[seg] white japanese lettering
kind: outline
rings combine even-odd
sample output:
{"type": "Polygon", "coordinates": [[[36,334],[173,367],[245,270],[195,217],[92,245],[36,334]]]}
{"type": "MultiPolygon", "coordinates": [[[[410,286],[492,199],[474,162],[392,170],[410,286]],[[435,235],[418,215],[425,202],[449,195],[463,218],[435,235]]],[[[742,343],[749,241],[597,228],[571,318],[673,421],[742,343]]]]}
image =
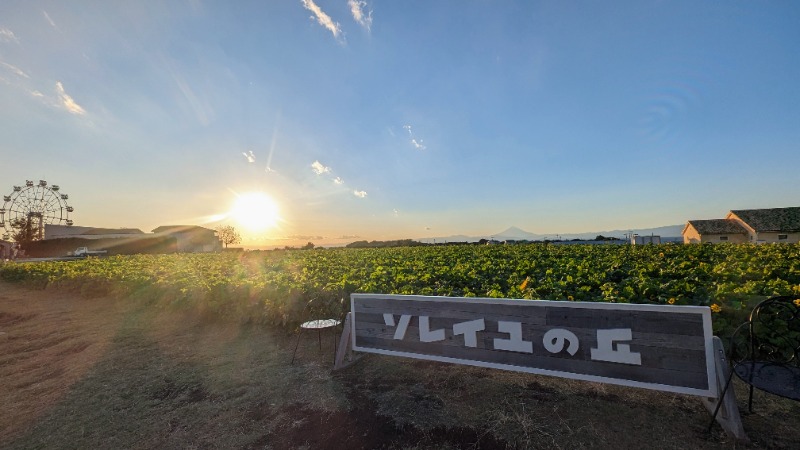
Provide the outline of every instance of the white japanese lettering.
{"type": "Polygon", "coordinates": [[[445,329],[430,330],[430,324],[428,316],[419,316],[419,336],[421,342],[430,342],[441,341],[445,339],[445,329]]]}
{"type": "Polygon", "coordinates": [[[628,341],[632,340],[632,329],[613,329],[597,330],[597,348],[591,348],[591,360],[602,361],[635,365],[641,365],[641,354],[637,352],[630,352],[630,345],[618,343],[615,341],[628,341]],[[613,348],[616,343],[616,349],[613,348]]]}
{"type": "MultiPolygon", "coordinates": [[[[404,337],[408,327],[412,315],[401,315],[400,320],[398,324],[393,338],[396,340],[402,340],[404,337]]],[[[395,326],[394,314],[385,313],[383,314],[385,325],[393,327],[395,326]]]]}
{"type": "Polygon", "coordinates": [[[543,345],[548,352],[553,353],[560,353],[564,348],[565,341],[569,342],[567,349],[568,354],[575,356],[579,348],[579,341],[576,335],[570,331],[565,329],[551,329],[544,334],[543,341],[543,345]]]}
{"type": "Polygon", "coordinates": [[[485,320],[483,318],[466,322],[457,323],[453,325],[453,331],[454,335],[464,335],[465,346],[470,347],[477,347],[477,332],[485,330],[485,320]]]}
{"type": "Polygon", "coordinates": [[[498,321],[498,331],[504,333],[508,333],[511,337],[508,339],[494,338],[494,348],[498,350],[503,350],[527,353],[533,353],[533,347],[532,342],[522,340],[522,325],[520,322],[498,321]]]}

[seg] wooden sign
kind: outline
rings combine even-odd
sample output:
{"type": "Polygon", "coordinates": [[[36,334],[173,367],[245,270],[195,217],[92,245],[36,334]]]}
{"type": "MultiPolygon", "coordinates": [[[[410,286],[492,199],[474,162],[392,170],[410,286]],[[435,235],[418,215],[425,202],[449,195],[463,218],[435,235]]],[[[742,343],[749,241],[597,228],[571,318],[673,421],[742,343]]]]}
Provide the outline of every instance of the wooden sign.
{"type": "Polygon", "coordinates": [[[548,375],[710,397],[717,396],[710,309],[706,307],[496,299],[411,296],[368,294],[351,294],[351,332],[354,351],[391,355],[548,375]]]}

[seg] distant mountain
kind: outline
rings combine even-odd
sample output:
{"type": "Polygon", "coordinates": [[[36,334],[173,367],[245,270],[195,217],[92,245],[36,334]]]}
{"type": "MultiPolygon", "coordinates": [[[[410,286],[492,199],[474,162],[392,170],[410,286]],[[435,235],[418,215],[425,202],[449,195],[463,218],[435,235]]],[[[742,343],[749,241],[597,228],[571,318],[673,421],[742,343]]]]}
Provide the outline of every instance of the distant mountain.
{"type": "Polygon", "coordinates": [[[498,233],[492,236],[495,240],[538,240],[543,238],[544,236],[529,232],[523,230],[515,226],[513,226],[500,233],[498,233]]]}
{"type": "Polygon", "coordinates": [[[663,241],[679,241],[684,225],[671,225],[652,228],[600,231],[577,233],[558,233],[542,234],[532,233],[513,226],[499,233],[482,236],[472,236],[458,235],[416,239],[420,242],[429,243],[462,242],[476,242],[482,239],[492,239],[500,241],[513,240],[527,240],[534,241],[547,239],[552,240],[558,239],[565,240],[577,239],[591,240],[599,235],[623,239],[628,235],[632,234],[661,236],[663,241]]]}

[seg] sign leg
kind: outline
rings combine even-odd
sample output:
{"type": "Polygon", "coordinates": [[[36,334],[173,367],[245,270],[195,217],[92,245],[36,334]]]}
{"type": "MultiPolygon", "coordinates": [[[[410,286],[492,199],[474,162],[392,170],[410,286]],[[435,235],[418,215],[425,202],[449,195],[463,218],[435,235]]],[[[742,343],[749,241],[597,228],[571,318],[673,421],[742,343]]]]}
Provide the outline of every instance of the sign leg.
{"type": "MultiPolygon", "coordinates": [[[[750,442],[743,428],[739,411],[737,404],[733,387],[729,386],[722,399],[716,398],[703,398],[702,400],[707,409],[713,414],[719,404],[719,411],[716,416],[716,420],[722,427],[728,435],[745,442],[750,442]]],[[[729,375],[729,368],[725,356],[723,344],[719,337],[715,336],[713,338],[716,372],[716,380],[718,387],[717,392],[722,393],[729,375]]]]}
{"type": "Polygon", "coordinates": [[[353,312],[348,312],[344,321],[342,334],[340,338],[339,345],[337,349],[334,364],[334,371],[345,367],[352,362],[352,338],[351,334],[352,330],[351,317],[353,312]],[[348,361],[345,361],[345,357],[349,355],[348,361]]]}

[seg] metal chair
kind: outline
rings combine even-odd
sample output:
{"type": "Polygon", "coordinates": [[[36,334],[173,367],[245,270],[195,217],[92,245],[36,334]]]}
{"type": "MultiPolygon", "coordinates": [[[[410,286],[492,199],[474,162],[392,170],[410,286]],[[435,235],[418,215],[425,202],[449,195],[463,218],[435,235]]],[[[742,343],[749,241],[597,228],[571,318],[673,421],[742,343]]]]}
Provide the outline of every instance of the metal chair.
{"type": "Polygon", "coordinates": [[[800,299],[793,296],[776,296],[763,301],[754,308],[746,322],[737,327],[730,339],[730,355],[728,359],[732,367],[709,426],[710,432],[734,374],[749,385],[748,409],[752,414],[752,402],[754,388],[776,395],[794,400],[800,401],[800,299]]]}

